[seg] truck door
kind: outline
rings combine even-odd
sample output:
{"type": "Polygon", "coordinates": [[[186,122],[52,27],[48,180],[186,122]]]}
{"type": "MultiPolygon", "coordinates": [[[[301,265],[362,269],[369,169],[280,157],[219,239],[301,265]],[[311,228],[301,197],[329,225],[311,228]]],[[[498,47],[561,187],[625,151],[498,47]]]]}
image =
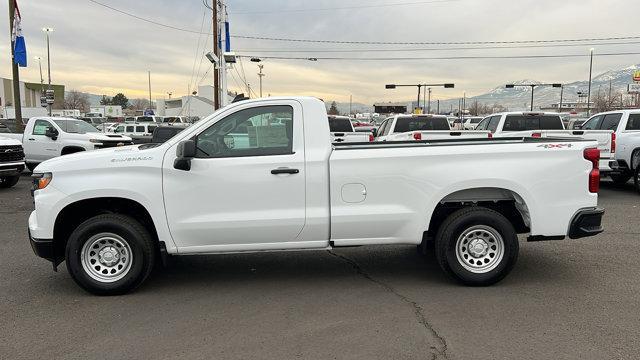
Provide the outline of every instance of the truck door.
{"type": "Polygon", "coordinates": [[[171,147],[165,156],[163,172],[163,185],[167,218],[172,236],[180,251],[228,251],[294,247],[305,224],[305,155],[301,105],[294,101],[275,101],[259,106],[251,104],[238,108],[210,126],[199,131],[193,138],[197,147],[197,157],[191,160],[191,167],[189,171],[178,170],[173,167],[176,146],[171,147]]]}
{"type": "Polygon", "coordinates": [[[23,144],[28,161],[38,163],[60,155],[61,151],[61,142],[59,138],[61,135],[61,131],[56,128],[50,121],[42,119],[35,120],[32,130],[26,129],[29,133],[24,134],[23,139],[25,140],[23,144]],[[47,136],[46,135],[48,128],[56,129],[58,132],[58,138],[55,140],[47,136]]]}

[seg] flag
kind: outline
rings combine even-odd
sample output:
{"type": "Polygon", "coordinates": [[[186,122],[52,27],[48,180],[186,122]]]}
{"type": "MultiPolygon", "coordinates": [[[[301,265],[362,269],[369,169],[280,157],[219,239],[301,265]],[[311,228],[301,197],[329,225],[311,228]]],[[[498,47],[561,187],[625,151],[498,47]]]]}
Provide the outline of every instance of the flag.
{"type": "Polygon", "coordinates": [[[14,15],[14,19],[12,31],[12,43],[14,47],[14,62],[21,67],[27,67],[27,61],[26,46],[24,38],[22,34],[21,23],[21,17],[19,9],[17,4],[17,0],[13,0],[15,6],[14,15]]]}

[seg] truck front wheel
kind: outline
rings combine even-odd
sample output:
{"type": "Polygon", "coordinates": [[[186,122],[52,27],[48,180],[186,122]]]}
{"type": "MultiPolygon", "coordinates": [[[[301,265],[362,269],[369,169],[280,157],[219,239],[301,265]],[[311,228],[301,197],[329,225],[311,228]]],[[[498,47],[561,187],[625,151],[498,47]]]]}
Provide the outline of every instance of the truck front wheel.
{"type": "Polygon", "coordinates": [[[16,176],[10,176],[0,177],[0,188],[8,188],[12,187],[17,184],[20,178],[20,174],[16,176]]]}
{"type": "Polygon", "coordinates": [[[445,219],[438,231],[436,237],[436,257],[442,269],[448,274],[465,285],[476,286],[484,286],[491,285],[503,279],[512,269],[516,263],[519,249],[518,239],[513,225],[501,214],[493,210],[481,207],[471,207],[458,210],[445,219]]]}
{"type": "Polygon", "coordinates": [[[76,283],[87,291],[97,295],[117,295],[126,293],[136,288],[148,277],[154,265],[155,255],[153,241],[148,231],[138,222],[131,217],[113,214],[106,214],[93,217],[85,221],[76,228],[70,236],[66,246],[66,255],[67,269],[76,283]]]}
{"type": "Polygon", "coordinates": [[[640,193],[640,166],[637,166],[634,172],[634,185],[637,192],[640,193]]]}

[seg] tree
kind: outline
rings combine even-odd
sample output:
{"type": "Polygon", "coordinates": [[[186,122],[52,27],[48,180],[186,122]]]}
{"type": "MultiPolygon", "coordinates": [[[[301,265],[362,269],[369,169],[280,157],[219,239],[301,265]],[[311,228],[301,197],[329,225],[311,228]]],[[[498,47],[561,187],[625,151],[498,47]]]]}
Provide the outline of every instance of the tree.
{"type": "Polygon", "coordinates": [[[87,94],[80,92],[76,90],[70,90],[66,95],[64,101],[64,109],[76,109],[81,111],[85,113],[90,110],[90,103],[87,94]]]}
{"type": "Polygon", "coordinates": [[[133,99],[131,104],[129,107],[129,109],[138,110],[144,110],[148,108],[149,108],[149,101],[146,99],[133,99]]]}
{"type": "Polygon", "coordinates": [[[100,105],[111,105],[111,98],[107,97],[108,96],[103,95],[102,99],[100,101],[100,105]]]}
{"type": "Polygon", "coordinates": [[[122,93],[118,93],[112,98],[111,99],[111,105],[118,105],[125,109],[129,106],[129,101],[127,97],[122,93]]]}
{"type": "Polygon", "coordinates": [[[338,115],[339,113],[338,109],[337,108],[337,103],[334,101],[333,101],[330,106],[330,110],[329,108],[328,113],[330,115],[338,115]]]}

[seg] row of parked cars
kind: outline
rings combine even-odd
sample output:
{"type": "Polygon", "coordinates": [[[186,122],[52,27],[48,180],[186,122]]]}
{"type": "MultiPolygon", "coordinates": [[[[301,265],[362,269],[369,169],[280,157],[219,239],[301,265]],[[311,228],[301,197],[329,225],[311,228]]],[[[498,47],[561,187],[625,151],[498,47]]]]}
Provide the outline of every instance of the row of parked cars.
{"type": "Polygon", "coordinates": [[[545,112],[507,112],[494,114],[484,117],[471,117],[459,122],[465,130],[456,129],[452,119],[443,115],[394,115],[370,126],[353,126],[353,121],[345,116],[329,116],[332,142],[339,143],[417,141],[433,141],[446,139],[503,138],[521,138],[523,137],[596,140],[600,151],[599,170],[602,175],[609,176],[615,183],[625,183],[633,177],[636,187],[640,192],[640,110],[621,110],[593,115],[590,119],[566,123],[560,114],[545,112]]]}

